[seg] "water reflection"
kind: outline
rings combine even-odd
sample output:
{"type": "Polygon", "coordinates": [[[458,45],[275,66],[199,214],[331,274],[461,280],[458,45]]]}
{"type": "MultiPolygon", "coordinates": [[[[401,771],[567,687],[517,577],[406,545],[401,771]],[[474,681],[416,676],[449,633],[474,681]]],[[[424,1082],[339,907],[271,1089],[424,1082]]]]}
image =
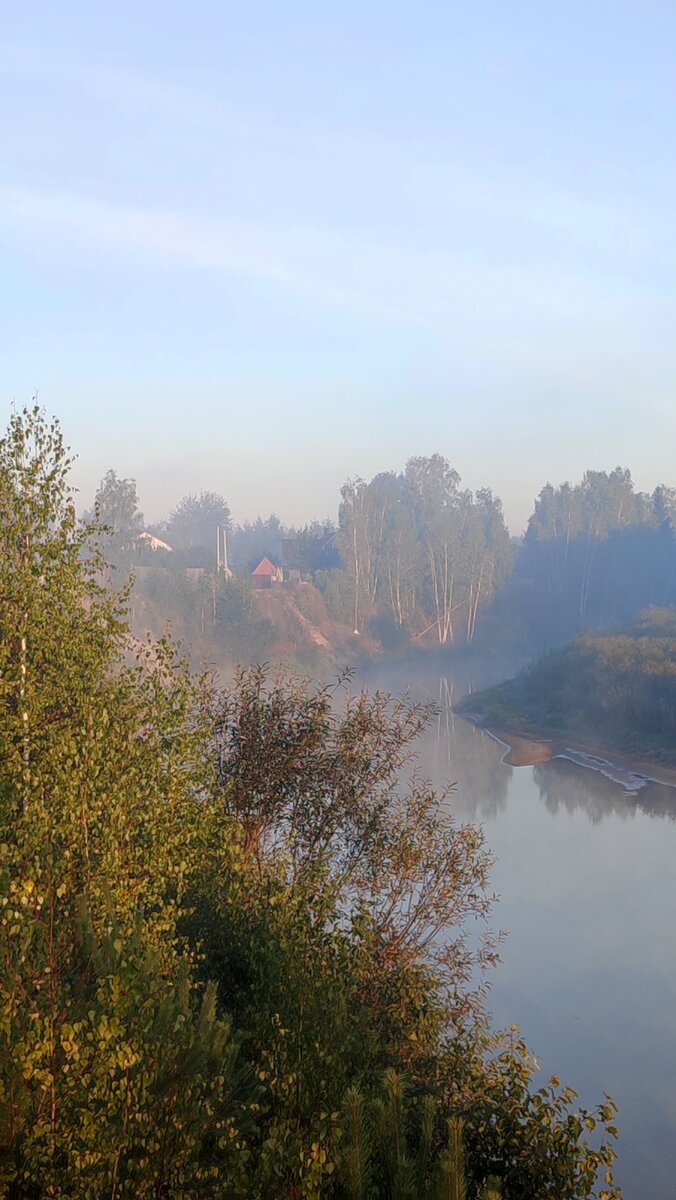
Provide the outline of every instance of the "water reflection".
{"type": "Polygon", "coordinates": [[[635,793],[626,791],[597,771],[584,768],[564,758],[556,758],[549,762],[533,767],[533,775],[545,807],[554,817],[562,810],[570,814],[582,809],[593,824],[609,818],[626,820],[634,817],[638,810],[650,816],[676,820],[676,790],[651,783],[635,793]]]}
{"type": "MultiPolygon", "coordinates": [[[[480,729],[454,714],[454,705],[458,700],[458,684],[447,676],[441,676],[435,700],[438,706],[437,715],[417,746],[418,765],[421,772],[439,791],[443,791],[452,783],[453,789],[449,798],[449,806],[460,819],[485,821],[493,818],[506,806],[512,769],[501,762],[506,749],[480,729]]],[[[464,681],[460,695],[465,694],[466,681],[464,681]]]]}
{"type": "Polygon", "coordinates": [[[499,680],[504,674],[504,663],[485,661],[440,675],[430,663],[419,665],[415,671],[390,666],[380,669],[373,667],[365,681],[369,687],[378,687],[397,693],[407,689],[419,698],[432,699],[437,709],[435,716],[416,746],[417,768],[441,793],[453,784],[450,802],[456,814],[466,820],[488,821],[495,818],[506,806],[514,770],[532,772],[542,801],[549,815],[582,811],[593,825],[610,818],[628,821],[639,811],[653,817],[676,821],[676,789],[651,782],[636,792],[627,791],[601,773],[564,758],[557,758],[530,768],[513,768],[502,761],[507,749],[487,733],[456,714],[455,709],[464,697],[499,680]]]}

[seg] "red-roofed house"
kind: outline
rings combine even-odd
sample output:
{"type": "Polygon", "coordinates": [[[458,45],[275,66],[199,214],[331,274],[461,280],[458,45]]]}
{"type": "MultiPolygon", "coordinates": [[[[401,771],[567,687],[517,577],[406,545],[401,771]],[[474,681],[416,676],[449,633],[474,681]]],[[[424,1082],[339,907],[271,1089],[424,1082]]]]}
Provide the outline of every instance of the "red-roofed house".
{"type": "Polygon", "coordinates": [[[251,573],[251,578],[252,586],[257,589],[264,588],[270,588],[276,583],[282,582],[283,578],[283,573],[281,568],[272,563],[266,555],[251,573]]]}

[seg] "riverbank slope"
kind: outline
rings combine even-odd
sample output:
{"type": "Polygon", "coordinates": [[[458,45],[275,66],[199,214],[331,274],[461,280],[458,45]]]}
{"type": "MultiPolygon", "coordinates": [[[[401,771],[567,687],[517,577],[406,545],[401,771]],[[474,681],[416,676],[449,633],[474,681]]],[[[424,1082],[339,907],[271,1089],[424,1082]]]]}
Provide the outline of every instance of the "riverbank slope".
{"type": "Polygon", "coordinates": [[[561,754],[598,769],[612,768],[676,785],[676,609],[648,611],[636,625],[610,634],[581,636],[562,649],[548,653],[509,681],[468,697],[459,706],[459,711],[487,729],[510,748],[506,760],[514,765],[541,762],[561,754]]]}

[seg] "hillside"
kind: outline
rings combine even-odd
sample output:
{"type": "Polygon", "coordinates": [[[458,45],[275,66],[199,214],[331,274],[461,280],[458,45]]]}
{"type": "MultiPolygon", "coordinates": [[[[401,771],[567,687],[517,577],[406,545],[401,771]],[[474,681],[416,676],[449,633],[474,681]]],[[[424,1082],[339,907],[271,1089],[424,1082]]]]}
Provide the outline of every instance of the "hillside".
{"type": "Polygon", "coordinates": [[[207,662],[226,671],[234,665],[265,661],[284,663],[321,673],[325,669],[382,654],[383,644],[367,629],[356,636],[351,625],[336,618],[321,591],[311,583],[278,584],[268,589],[253,589],[246,578],[216,579],[214,574],[199,569],[193,572],[173,567],[137,565],[131,601],[131,619],[136,637],[160,636],[168,630],[181,641],[195,666],[207,662]]]}
{"type": "Polygon", "coordinates": [[[331,618],[322,592],[310,583],[304,583],[295,587],[280,586],[267,590],[254,592],[254,602],[260,615],[270,622],[274,630],[274,639],[270,647],[270,658],[275,661],[291,661],[308,666],[315,662],[352,662],[362,654],[376,654],[383,649],[378,642],[367,634],[355,635],[351,626],[331,618]]]}
{"type": "Polygon", "coordinates": [[[648,610],[637,623],[614,633],[580,636],[560,650],[553,651],[540,658],[514,678],[494,688],[469,696],[461,705],[459,710],[476,717],[485,725],[522,733],[575,736],[584,741],[594,740],[612,748],[668,764],[676,763],[676,608],[648,610]]]}

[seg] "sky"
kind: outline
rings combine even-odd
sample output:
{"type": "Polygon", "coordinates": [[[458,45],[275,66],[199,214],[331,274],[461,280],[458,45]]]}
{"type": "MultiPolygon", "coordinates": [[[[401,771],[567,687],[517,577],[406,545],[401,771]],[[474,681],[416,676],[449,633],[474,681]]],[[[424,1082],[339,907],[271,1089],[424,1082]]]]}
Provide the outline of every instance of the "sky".
{"type": "Polygon", "coordinates": [[[676,7],[672,1],[449,0],[238,3],[117,0],[116,5],[24,2],[0,7],[0,401],[5,414],[34,395],[60,420],[78,459],[73,475],[85,506],[108,467],[135,479],[148,520],[164,516],[185,492],[211,488],[226,496],[236,521],[275,511],[288,523],[334,515],[346,479],[402,468],[410,455],[443,453],[471,488],[489,485],[502,497],[511,529],[520,532],[543,483],[579,479],[584,470],[628,466],[641,490],[676,481],[676,72],[676,7]]]}

